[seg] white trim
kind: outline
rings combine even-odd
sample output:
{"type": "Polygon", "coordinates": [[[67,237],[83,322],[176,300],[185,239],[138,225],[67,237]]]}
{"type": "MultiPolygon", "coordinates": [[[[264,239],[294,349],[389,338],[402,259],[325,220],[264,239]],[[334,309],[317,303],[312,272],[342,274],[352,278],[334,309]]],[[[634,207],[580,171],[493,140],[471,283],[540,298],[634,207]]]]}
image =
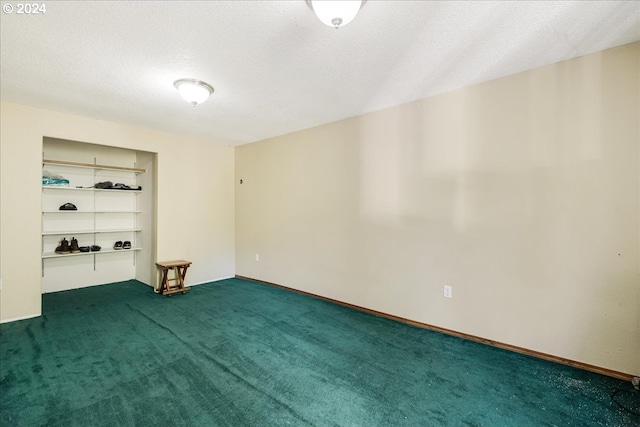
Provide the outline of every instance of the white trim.
{"type": "Polygon", "coordinates": [[[23,316],[15,318],[10,319],[0,320],[0,324],[8,323],[17,321],[29,319],[39,317],[41,316],[41,314],[37,314],[35,315],[31,315],[23,316]]]}
{"type": "Polygon", "coordinates": [[[235,275],[233,276],[223,277],[221,278],[208,280],[195,283],[191,283],[187,284],[185,282],[185,286],[195,286],[210,283],[219,281],[226,280],[237,277],[235,275]]]}

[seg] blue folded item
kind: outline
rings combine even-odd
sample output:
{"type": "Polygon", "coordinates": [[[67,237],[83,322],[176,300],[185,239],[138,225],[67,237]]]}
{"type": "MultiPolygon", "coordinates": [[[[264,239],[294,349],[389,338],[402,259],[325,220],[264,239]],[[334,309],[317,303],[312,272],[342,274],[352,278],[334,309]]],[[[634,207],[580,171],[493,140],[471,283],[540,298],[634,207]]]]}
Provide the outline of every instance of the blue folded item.
{"type": "Polygon", "coordinates": [[[42,186],[69,186],[69,180],[57,174],[51,173],[43,169],[42,180],[42,186]]]}
{"type": "Polygon", "coordinates": [[[42,177],[42,185],[51,186],[69,186],[69,180],[65,179],[61,179],[49,178],[42,177]]]}

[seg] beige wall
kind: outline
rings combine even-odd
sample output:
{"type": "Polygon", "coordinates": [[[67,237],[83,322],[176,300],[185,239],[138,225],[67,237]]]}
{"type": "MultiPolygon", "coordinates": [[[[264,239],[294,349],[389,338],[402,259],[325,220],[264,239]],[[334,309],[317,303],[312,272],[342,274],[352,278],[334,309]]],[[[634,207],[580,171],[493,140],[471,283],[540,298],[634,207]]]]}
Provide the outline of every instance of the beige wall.
{"type": "Polygon", "coordinates": [[[41,175],[42,145],[44,136],[158,153],[157,158],[157,246],[155,260],[187,259],[194,262],[187,275],[188,284],[200,283],[234,275],[234,148],[207,141],[200,141],[160,132],[2,102],[0,108],[0,273],[3,282],[0,292],[0,321],[40,315],[41,309],[41,175]]]}
{"type": "Polygon", "coordinates": [[[504,78],[405,105],[236,148],[236,274],[276,283],[406,318],[622,372],[640,374],[639,129],[640,44],[636,43],[504,78]],[[453,299],[443,299],[443,285],[453,285],[453,299]]]}

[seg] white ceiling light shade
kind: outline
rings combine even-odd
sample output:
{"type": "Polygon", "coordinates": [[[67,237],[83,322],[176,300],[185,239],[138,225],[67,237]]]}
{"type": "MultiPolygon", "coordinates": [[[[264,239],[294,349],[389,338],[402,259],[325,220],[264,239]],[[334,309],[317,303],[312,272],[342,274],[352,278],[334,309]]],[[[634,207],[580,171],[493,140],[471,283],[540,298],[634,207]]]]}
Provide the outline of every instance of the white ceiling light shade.
{"type": "Polygon", "coordinates": [[[194,107],[199,104],[205,102],[214,91],[212,86],[202,81],[194,79],[180,79],[174,82],[174,86],[185,101],[189,103],[194,107]]]}
{"type": "Polygon", "coordinates": [[[307,0],[307,3],[314,12],[320,21],[329,26],[331,26],[337,29],[350,23],[356,16],[360,9],[367,0],[307,0]]]}

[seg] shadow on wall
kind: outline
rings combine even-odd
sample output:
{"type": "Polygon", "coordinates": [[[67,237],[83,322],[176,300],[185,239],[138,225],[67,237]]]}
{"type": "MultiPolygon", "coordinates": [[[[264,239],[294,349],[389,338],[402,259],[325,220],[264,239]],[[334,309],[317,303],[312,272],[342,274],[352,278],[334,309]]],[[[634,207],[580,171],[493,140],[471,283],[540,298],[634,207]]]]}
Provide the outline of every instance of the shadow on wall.
{"type": "Polygon", "coordinates": [[[602,105],[601,91],[603,74],[600,60],[590,58],[589,62],[580,59],[559,64],[397,107],[357,118],[359,124],[357,139],[361,167],[359,211],[363,217],[397,226],[414,222],[449,227],[457,233],[480,227],[533,226],[538,222],[548,223],[546,216],[562,214],[576,206],[572,198],[577,190],[592,192],[599,184],[590,171],[603,156],[602,105]],[[577,73],[579,80],[571,79],[577,73]]]}

